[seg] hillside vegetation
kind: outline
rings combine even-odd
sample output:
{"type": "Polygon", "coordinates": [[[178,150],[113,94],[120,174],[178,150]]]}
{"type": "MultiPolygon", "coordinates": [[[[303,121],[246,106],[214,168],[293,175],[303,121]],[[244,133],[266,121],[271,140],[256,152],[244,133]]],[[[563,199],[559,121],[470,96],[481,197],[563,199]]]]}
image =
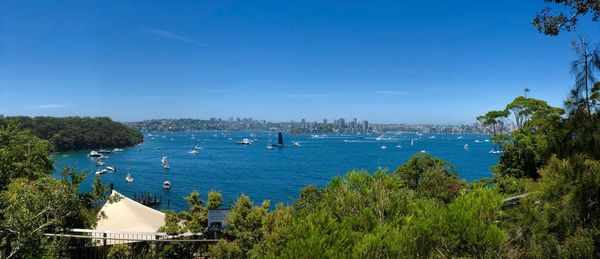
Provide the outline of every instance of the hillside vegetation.
{"type": "Polygon", "coordinates": [[[140,131],[114,121],[106,117],[98,117],[94,118],[86,117],[34,117],[19,116],[15,117],[0,117],[0,123],[4,125],[8,125],[8,120],[14,119],[18,121],[21,130],[29,130],[36,136],[42,139],[47,140],[52,144],[53,150],[59,152],[103,148],[127,147],[135,145],[143,141],[143,136],[140,131]]]}

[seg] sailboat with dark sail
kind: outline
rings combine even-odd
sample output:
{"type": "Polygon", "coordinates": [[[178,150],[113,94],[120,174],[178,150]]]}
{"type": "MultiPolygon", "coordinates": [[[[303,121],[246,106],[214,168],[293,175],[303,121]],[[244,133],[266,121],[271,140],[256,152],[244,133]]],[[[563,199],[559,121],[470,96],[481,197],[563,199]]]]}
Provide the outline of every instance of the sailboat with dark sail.
{"type": "Polygon", "coordinates": [[[278,134],[278,143],[276,144],[271,144],[272,147],[277,147],[281,148],[284,147],[283,136],[281,131],[279,131],[278,134]]]}

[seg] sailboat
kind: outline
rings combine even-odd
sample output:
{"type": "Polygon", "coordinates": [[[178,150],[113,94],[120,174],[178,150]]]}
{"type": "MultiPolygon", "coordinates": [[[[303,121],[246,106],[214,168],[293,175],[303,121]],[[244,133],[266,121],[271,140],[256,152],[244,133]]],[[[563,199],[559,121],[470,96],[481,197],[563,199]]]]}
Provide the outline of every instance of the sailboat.
{"type": "Polygon", "coordinates": [[[415,138],[411,139],[411,146],[414,146],[414,139],[415,138]]]}
{"type": "Polygon", "coordinates": [[[278,142],[277,144],[273,144],[270,146],[275,147],[280,147],[280,148],[284,147],[283,136],[281,131],[279,131],[278,134],[278,142]]]}

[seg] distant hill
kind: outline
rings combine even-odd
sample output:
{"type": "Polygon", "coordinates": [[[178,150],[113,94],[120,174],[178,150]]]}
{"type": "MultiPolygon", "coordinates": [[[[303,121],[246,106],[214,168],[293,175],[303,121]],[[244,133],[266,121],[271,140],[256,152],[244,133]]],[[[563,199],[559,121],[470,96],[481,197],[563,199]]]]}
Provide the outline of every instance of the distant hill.
{"type": "Polygon", "coordinates": [[[0,117],[0,125],[6,125],[10,119],[15,119],[19,120],[21,129],[25,130],[29,130],[38,137],[47,140],[52,143],[54,150],[59,152],[103,148],[127,147],[135,145],[143,141],[143,134],[138,130],[118,122],[114,121],[107,117],[98,117],[94,118],[86,117],[49,117],[43,116],[37,117],[15,116],[13,117],[0,117]]]}

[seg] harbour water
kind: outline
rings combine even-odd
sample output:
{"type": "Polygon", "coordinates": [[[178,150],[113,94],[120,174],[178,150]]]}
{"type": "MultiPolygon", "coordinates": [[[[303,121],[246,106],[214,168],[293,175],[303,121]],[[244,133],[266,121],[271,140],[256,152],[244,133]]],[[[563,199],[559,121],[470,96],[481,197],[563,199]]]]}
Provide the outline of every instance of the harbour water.
{"type": "Polygon", "coordinates": [[[300,189],[309,184],[324,186],[335,176],[341,176],[353,169],[363,169],[373,172],[379,168],[393,170],[417,153],[423,151],[448,161],[457,169],[460,177],[469,181],[492,176],[490,167],[497,163],[499,154],[490,154],[495,145],[487,140],[490,135],[468,134],[430,134],[418,135],[414,133],[387,134],[380,141],[377,135],[284,135],[286,147],[267,150],[268,145],[277,143],[277,132],[157,132],[145,137],[145,141],[138,146],[109,154],[104,167],[96,167],[96,159],[88,157],[89,151],[58,153],[54,155],[57,172],[63,168],[72,166],[85,171],[90,175],[82,185],[82,190],[90,190],[95,170],[111,166],[117,167],[117,172],[102,174],[101,179],[104,184],[113,183],[116,190],[128,196],[139,195],[144,192],[150,192],[162,197],[161,209],[181,210],[186,208],[184,197],[193,191],[199,191],[204,200],[211,189],[222,192],[226,204],[232,204],[241,193],[247,194],[256,204],[268,198],[274,204],[281,202],[289,204],[298,197],[300,189]],[[160,162],[163,155],[168,157],[170,169],[164,170],[160,162]],[[252,145],[236,145],[243,137],[253,141],[252,145]],[[165,192],[161,186],[165,180],[169,180],[173,187],[165,192]],[[124,182],[128,172],[135,178],[133,183],[124,182]],[[198,154],[188,153],[197,145],[201,147],[198,154]],[[298,142],[300,146],[294,146],[292,141],[298,142]]]}

